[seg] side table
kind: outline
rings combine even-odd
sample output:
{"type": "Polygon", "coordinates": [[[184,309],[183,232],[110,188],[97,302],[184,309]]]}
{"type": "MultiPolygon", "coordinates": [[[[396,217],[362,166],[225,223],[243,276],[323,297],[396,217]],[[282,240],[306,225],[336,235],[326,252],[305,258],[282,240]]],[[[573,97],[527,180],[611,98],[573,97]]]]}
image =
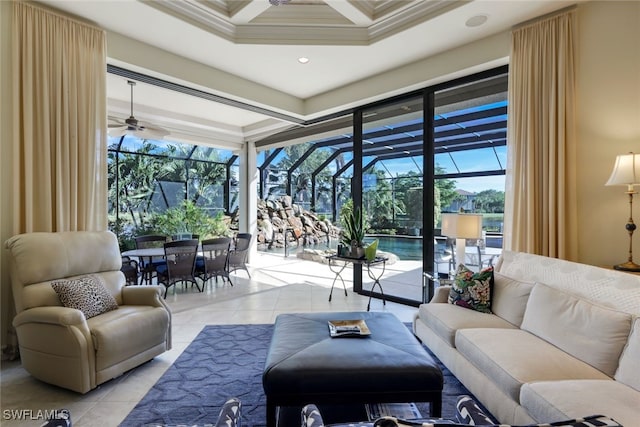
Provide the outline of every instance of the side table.
{"type": "Polygon", "coordinates": [[[366,266],[367,274],[373,282],[366,311],[369,311],[373,291],[375,290],[376,286],[379,287],[382,297],[383,305],[386,305],[386,302],[383,289],[380,280],[384,273],[385,272],[387,257],[376,257],[372,260],[345,257],[337,255],[331,255],[326,257],[328,262],[329,268],[335,275],[332,285],[329,297],[330,302],[332,298],[332,293],[336,282],[339,278],[342,282],[345,294],[346,297],[347,295],[346,285],[342,276],[342,273],[348,264],[350,263],[354,265],[362,265],[366,266]],[[378,269],[372,269],[372,266],[381,265],[382,268],[378,269]]]}

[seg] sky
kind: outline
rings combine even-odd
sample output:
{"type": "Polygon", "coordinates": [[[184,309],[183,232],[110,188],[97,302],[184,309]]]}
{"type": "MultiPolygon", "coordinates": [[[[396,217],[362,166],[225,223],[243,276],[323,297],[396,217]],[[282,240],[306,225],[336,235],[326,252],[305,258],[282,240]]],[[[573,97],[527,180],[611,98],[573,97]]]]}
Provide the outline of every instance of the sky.
{"type": "MultiPolygon", "coordinates": [[[[489,170],[500,170],[506,168],[506,147],[496,147],[496,155],[492,149],[487,149],[455,152],[451,154],[452,158],[447,155],[440,155],[436,157],[436,165],[445,168],[447,173],[484,171],[489,170]]],[[[489,189],[493,189],[499,191],[504,191],[505,187],[505,175],[499,175],[497,176],[491,176],[454,179],[458,183],[457,188],[471,192],[476,193],[489,189]]],[[[410,171],[418,171],[415,162],[410,158],[402,158],[383,162],[386,168],[394,176],[405,174],[410,171]]],[[[413,158],[421,166],[422,158],[413,158]]]]}

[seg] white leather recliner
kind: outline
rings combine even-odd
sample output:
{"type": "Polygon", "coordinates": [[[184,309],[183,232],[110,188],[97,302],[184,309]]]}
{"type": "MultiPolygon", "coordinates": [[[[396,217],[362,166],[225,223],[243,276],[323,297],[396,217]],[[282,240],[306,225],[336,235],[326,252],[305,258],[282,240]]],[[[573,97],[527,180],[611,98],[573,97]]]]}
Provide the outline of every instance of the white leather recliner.
{"type": "Polygon", "coordinates": [[[121,270],[121,256],[116,236],[109,231],[99,232],[44,232],[21,234],[9,239],[4,243],[9,252],[12,289],[17,314],[13,321],[17,334],[22,366],[33,376],[45,382],[82,393],[86,393],[101,384],[171,349],[171,313],[161,296],[161,286],[125,286],[125,278],[121,270]],[[72,279],[88,275],[97,276],[117,302],[117,308],[87,319],[81,310],[64,306],[50,283],[60,279],[72,279]]]}

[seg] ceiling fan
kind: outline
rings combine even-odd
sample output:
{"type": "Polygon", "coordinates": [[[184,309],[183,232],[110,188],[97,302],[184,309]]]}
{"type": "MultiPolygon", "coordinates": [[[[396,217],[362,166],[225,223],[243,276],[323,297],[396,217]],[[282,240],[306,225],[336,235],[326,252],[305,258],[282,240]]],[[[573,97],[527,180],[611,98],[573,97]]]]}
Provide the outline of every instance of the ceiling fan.
{"type": "Polygon", "coordinates": [[[115,124],[110,124],[108,132],[111,137],[118,137],[126,135],[132,135],[140,138],[151,139],[161,139],[171,133],[164,128],[152,126],[140,121],[134,117],[133,110],[133,89],[136,84],[136,82],[130,80],[126,82],[131,86],[131,111],[130,116],[126,120],[110,118],[115,124]]]}

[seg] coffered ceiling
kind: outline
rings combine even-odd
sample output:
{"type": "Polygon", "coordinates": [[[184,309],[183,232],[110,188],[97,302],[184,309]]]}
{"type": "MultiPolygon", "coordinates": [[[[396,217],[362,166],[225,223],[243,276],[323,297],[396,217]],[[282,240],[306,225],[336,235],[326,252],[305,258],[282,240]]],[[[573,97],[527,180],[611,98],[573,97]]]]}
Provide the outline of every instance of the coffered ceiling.
{"type": "Polygon", "coordinates": [[[412,1],[406,0],[384,1],[365,0],[355,1],[316,0],[208,1],[145,0],[146,4],[172,16],[195,25],[212,34],[237,44],[247,44],[268,45],[274,44],[291,45],[345,45],[366,46],[396,34],[468,3],[468,1],[445,0],[412,1]]]}
{"type": "Polygon", "coordinates": [[[169,128],[173,138],[236,148],[248,139],[257,139],[297,123],[416,88],[453,74],[450,70],[459,66],[462,73],[507,63],[508,49],[503,37],[499,39],[502,50],[484,64],[473,44],[506,34],[515,25],[570,5],[576,1],[551,0],[193,0],[41,0],[42,4],[94,23],[108,32],[108,63],[116,69],[140,74],[108,73],[108,105],[110,117],[127,118],[130,112],[130,90],[127,79],[136,80],[134,110],[136,118],[169,128]],[[137,79],[141,74],[167,83],[158,87],[151,79],[137,79]],[[458,49],[461,54],[448,58],[443,56],[458,49]],[[300,63],[298,58],[308,58],[308,63],[300,63]],[[176,88],[189,88],[186,94],[176,88]]]}

